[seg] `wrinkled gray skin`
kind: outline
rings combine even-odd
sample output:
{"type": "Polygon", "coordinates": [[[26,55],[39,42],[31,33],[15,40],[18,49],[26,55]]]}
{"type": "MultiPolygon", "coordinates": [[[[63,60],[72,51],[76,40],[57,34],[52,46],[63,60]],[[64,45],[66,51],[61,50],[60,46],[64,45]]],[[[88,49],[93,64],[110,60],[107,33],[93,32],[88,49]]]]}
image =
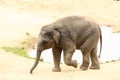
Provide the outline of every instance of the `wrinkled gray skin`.
{"type": "MultiPolygon", "coordinates": [[[[92,65],[91,63],[90,69],[99,69],[100,67],[99,61],[97,55],[97,44],[100,37],[101,47],[102,45],[102,36],[101,31],[98,25],[92,20],[88,18],[75,16],[71,16],[69,17],[65,17],[67,18],[60,19],[53,23],[45,26],[43,27],[42,28],[39,35],[37,45],[37,54],[35,62],[33,66],[30,71],[31,74],[36,67],[39,61],[40,56],[42,51],[46,49],[52,48],[53,55],[54,61],[54,66],[53,71],[55,72],[59,72],[61,71],[60,64],[61,53],[63,49],[64,55],[64,61],[66,65],[75,67],[75,68],[77,67],[77,63],[76,60],[72,60],[73,53],[74,53],[76,49],[81,50],[82,52],[83,58],[83,62],[80,68],[83,70],[87,70],[89,66],[90,60],[91,58],[92,65]]],[[[101,53],[101,48],[100,51],[101,53]]]]}

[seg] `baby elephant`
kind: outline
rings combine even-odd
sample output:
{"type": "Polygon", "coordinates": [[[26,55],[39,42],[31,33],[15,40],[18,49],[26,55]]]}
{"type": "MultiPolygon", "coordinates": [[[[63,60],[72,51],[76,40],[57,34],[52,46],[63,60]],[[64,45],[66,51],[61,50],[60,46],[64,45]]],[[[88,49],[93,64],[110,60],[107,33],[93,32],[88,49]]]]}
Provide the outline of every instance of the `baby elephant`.
{"type": "Polygon", "coordinates": [[[74,16],[69,16],[71,17],[66,17],[58,20],[51,24],[47,25],[43,27],[42,28],[38,37],[37,46],[37,53],[35,62],[33,66],[30,71],[31,74],[36,67],[39,61],[41,54],[42,51],[46,49],[52,48],[53,55],[54,61],[54,66],[53,71],[56,72],[60,72],[61,70],[60,65],[61,53],[63,49],[64,55],[64,61],[66,65],[75,67],[75,68],[77,67],[77,63],[76,60],[72,60],[73,53],[74,53],[76,49],[77,49],[81,50],[83,57],[83,62],[80,68],[83,70],[87,70],[89,66],[90,60],[91,58],[91,63],[90,69],[99,69],[100,67],[100,66],[97,54],[97,44],[100,37],[100,42],[101,46],[100,48],[100,52],[101,54],[102,42],[102,36],[101,31],[98,24],[96,23],[92,20],[88,18],[84,17],[74,16]]]}

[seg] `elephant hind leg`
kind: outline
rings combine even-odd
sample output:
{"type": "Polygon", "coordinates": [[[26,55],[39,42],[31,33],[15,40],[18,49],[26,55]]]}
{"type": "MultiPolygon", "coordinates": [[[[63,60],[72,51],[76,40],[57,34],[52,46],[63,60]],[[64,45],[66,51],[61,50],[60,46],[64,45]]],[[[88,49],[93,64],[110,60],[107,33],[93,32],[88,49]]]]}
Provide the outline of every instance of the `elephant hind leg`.
{"type": "Polygon", "coordinates": [[[90,61],[90,57],[89,52],[84,52],[82,51],[83,58],[83,62],[81,66],[80,65],[80,69],[85,70],[87,70],[89,66],[90,61]]]}
{"type": "Polygon", "coordinates": [[[89,66],[90,62],[90,54],[95,44],[95,42],[96,40],[94,35],[92,35],[88,37],[81,46],[80,49],[82,52],[83,58],[83,62],[80,68],[83,70],[87,70],[89,66]]]}
{"type": "Polygon", "coordinates": [[[100,69],[100,65],[97,55],[97,44],[94,49],[93,47],[93,49],[90,54],[92,65],[91,63],[90,69],[100,69]]]}

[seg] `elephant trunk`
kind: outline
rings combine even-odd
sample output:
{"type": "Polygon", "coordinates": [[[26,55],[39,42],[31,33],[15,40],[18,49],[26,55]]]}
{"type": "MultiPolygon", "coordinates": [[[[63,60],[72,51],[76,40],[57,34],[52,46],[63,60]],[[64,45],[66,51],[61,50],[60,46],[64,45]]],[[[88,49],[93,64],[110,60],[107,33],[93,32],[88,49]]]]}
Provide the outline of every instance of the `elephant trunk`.
{"type": "Polygon", "coordinates": [[[37,66],[38,65],[41,54],[42,50],[41,51],[39,47],[39,50],[37,47],[37,51],[36,58],[35,62],[30,71],[30,73],[31,75],[33,71],[37,66]]]}

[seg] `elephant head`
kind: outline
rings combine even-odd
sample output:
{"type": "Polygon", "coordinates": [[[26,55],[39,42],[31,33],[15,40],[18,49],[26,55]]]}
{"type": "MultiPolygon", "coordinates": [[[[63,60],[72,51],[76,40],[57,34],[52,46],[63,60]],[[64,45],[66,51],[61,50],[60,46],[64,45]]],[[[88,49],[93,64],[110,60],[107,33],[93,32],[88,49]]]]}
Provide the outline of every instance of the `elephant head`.
{"type": "Polygon", "coordinates": [[[30,73],[32,73],[34,69],[35,69],[38,64],[41,54],[43,50],[51,48],[55,45],[59,44],[60,40],[60,33],[58,29],[56,28],[51,27],[48,25],[46,26],[45,26],[42,28],[38,37],[37,46],[37,53],[35,62],[33,66],[30,71],[30,73]]]}

